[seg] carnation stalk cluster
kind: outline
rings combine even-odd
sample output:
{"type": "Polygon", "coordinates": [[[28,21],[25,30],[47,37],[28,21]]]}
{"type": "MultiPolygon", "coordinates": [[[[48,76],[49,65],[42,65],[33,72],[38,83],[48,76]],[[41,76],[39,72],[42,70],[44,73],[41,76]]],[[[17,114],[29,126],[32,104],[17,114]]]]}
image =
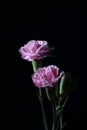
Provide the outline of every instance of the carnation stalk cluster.
{"type": "Polygon", "coordinates": [[[58,66],[52,64],[47,66],[43,66],[42,64],[42,60],[46,57],[49,56],[52,49],[48,44],[48,42],[44,40],[45,41],[37,40],[32,40],[30,41],[22,47],[19,50],[20,53],[22,58],[32,63],[33,71],[33,73],[31,77],[34,84],[37,87],[38,91],[38,98],[40,102],[42,112],[43,116],[43,120],[44,130],[49,130],[48,125],[48,121],[44,110],[43,99],[43,95],[42,90],[43,88],[46,94],[47,98],[47,99],[50,103],[52,107],[53,111],[52,115],[52,122],[53,120],[51,127],[53,128],[50,130],[63,130],[65,125],[65,123],[63,121],[63,112],[65,105],[71,91],[72,92],[74,90],[75,86],[75,80],[72,80],[71,75],[68,73],[63,72],[65,71],[60,70],[58,66]]]}

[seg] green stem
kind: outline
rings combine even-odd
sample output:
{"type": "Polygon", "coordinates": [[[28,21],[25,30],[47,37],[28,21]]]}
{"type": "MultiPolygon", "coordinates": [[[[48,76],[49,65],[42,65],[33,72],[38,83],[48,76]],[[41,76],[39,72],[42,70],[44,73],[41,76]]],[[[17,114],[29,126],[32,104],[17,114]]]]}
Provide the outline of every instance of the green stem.
{"type": "Polygon", "coordinates": [[[39,88],[39,99],[42,111],[43,116],[43,120],[44,128],[46,130],[48,130],[47,121],[46,122],[46,117],[43,105],[43,101],[42,97],[41,88],[39,88]]]}
{"type": "MultiPolygon", "coordinates": [[[[59,117],[60,123],[60,130],[62,130],[62,111],[61,109],[59,117]]],[[[61,105],[61,100],[62,100],[60,95],[59,101],[59,105],[61,105]]]]}
{"type": "MultiPolygon", "coordinates": [[[[42,96],[41,88],[39,88],[39,96],[38,96],[40,103],[42,111],[43,116],[43,120],[44,128],[46,130],[48,130],[47,121],[46,122],[46,117],[43,105],[43,101],[42,96]]],[[[33,60],[32,63],[33,71],[35,72],[38,68],[42,66],[42,61],[40,60],[33,60]]]]}
{"type": "Polygon", "coordinates": [[[41,88],[39,88],[39,94],[42,99],[42,95],[41,88]]]}
{"type": "Polygon", "coordinates": [[[59,122],[59,118],[58,118],[56,130],[58,130],[59,124],[60,120],[59,122]]]}
{"type": "Polygon", "coordinates": [[[62,113],[60,111],[60,130],[62,130],[62,113]]]}
{"type": "Polygon", "coordinates": [[[53,108],[53,123],[52,130],[55,130],[56,120],[56,105],[54,103],[53,108]]]}
{"type": "MultiPolygon", "coordinates": [[[[48,128],[45,114],[43,103],[42,95],[41,88],[39,88],[39,96],[38,96],[40,103],[42,111],[43,116],[43,120],[44,128],[46,130],[48,130],[48,128]]],[[[42,61],[40,60],[33,60],[32,62],[33,70],[35,73],[37,69],[42,66],[42,61]]]]}
{"type": "Polygon", "coordinates": [[[35,72],[38,68],[42,66],[42,61],[40,60],[33,60],[32,63],[33,71],[35,72]]]}

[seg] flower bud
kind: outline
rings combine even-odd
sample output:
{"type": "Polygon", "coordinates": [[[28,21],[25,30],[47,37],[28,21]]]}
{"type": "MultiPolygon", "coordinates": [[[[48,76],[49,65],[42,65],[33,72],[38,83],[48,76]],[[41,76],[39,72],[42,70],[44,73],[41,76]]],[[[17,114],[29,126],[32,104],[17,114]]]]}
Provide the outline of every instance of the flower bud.
{"type": "Polygon", "coordinates": [[[64,97],[71,93],[76,87],[77,86],[76,79],[71,77],[72,76],[68,73],[66,73],[61,77],[59,89],[59,94],[64,97]]]}

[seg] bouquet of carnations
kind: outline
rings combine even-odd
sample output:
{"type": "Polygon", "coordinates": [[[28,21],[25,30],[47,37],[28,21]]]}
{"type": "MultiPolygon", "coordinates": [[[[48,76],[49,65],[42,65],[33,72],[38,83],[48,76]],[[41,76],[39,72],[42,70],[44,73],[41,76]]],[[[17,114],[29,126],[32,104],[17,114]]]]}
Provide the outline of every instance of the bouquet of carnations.
{"type": "Polygon", "coordinates": [[[49,130],[47,122],[47,120],[44,108],[43,102],[43,98],[42,89],[45,89],[46,94],[47,98],[47,99],[51,104],[53,111],[52,116],[53,114],[52,130],[63,130],[64,127],[66,123],[63,123],[62,116],[63,118],[63,111],[68,98],[70,93],[75,89],[76,85],[76,79],[71,77],[71,75],[70,74],[65,72],[61,70],[55,65],[51,64],[53,65],[43,66],[42,61],[45,57],[50,56],[50,54],[52,51],[54,49],[49,46],[47,41],[36,40],[32,40],[19,49],[20,54],[21,52],[21,57],[26,60],[32,63],[33,70],[34,72],[31,77],[32,77],[33,84],[34,83],[38,90],[38,98],[40,102],[42,112],[43,116],[43,122],[44,128],[45,130],[49,130]]]}

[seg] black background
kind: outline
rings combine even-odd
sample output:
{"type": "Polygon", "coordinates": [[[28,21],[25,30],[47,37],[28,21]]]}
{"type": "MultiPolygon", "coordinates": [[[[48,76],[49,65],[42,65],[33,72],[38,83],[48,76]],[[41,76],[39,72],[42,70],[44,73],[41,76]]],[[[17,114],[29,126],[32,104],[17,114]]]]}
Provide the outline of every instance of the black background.
{"type": "MultiPolygon", "coordinates": [[[[86,123],[87,111],[87,104],[86,97],[87,99],[86,70],[86,64],[87,66],[86,59],[86,17],[85,8],[80,3],[72,2],[62,2],[60,3],[56,2],[52,2],[46,3],[41,2],[39,3],[28,4],[20,3],[14,3],[9,7],[5,13],[4,36],[3,40],[4,42],[4,49],[6,50],[4,55],[4,66],[0,68],[3,69],[3,73],[2,77],[5,81],[1,83],[1,96],[0,100],[1,104],[0,118],[1,120],[0,124],[1,124],[0,128],[12,128],[16,129],[19,127],[27,127],[27,129],[39,129],[43,130],[42,115],[39,103],[37,96],[37,89],[32,82],[31,77],[33,73],[31,63],[24,60],[20,58],[20,55],[18,51],[20,47],[27,43],[30,40],[44,40],[48,41],[49,45],[54,48],[53,53],[52,51],[53,58],[49,57],[45,58],[43,62],[44,65],[54,64],[66,72],[69,72],[78,79],[78,86],[76,90],[71,94],[66,106],[64,113],[64,121],[67,121],[68,123],[65,128],[70,130],[77,129],[87,129],[86,123]]],[[[47,118],[48,116],[49,127],[51,127],[52,119],[52,113],[51,115],[52,110],[50,105],[48,101],[44,102],[47,118]]]]}

